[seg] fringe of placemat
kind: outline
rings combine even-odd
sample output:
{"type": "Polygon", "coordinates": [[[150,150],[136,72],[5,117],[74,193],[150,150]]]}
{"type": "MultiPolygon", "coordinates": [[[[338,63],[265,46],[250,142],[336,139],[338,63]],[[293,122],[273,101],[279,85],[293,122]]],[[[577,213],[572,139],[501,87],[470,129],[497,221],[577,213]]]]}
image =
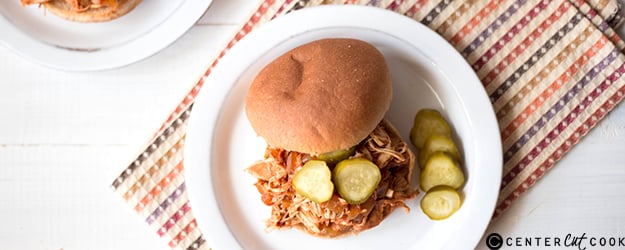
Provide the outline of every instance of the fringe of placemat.
{"type": "Polygon", "coordinates": [[[613,42],[618,49],[622,51],[625,47],[625,42],[618,35],[614,29],[615,28],[622,23],[622,18],[618,15],[620,12],[620,1],[602,0],[591,0],[591,2],[587,2],[586,0],[570,0],[579,10],[582,13],[607,37],[613,42]]]}
{"type": "MultiPolygon", "coordinates": [[[[205,249],[209,248],[198,227],[189,205],[184,181],[182,151],[188,118],[195,98],[212,69],[232,46],[253,29],[276,17],[298,9],[324,4],[358,4],[378,6],[398,12],[424,23],[447,39],[467,60],[480,76],[495,106],[499,118],[506,116],[500,112],[510,112],[515,110],[513,103],[522,102],[521,98],[511,98],[512,102],[497,108],[497,87],[495,71],[486,72],[487,62],[495,56],[480,50],[485,41],[496,34],[505,18],[511,16],[523,6],[517,5],[501,11],[497,19],[483,20],[479,18],[492,18],[490,12],[495,11],[495,6],[512,2],[503,0],[482,1],[484,6],[475,1],[459,1],[443,0],[439,1],[419,0],[414,1],[390,0],[383,1],[325,0],[267,0],[260,3],[256,11],[233,38],[159,129],[155,138],[140,156],[113,182],[112,187],[172,249],[205,249]],[[453,26],[454,22],[465,24],[453,26]]],[[[577,21],[573,26],[590,21],[604,36],[592,31],[588,34],[602,46],[592,46],[584,56],[568,68],[547,64],[540,68],[551,67],[574,84],[567,85],[572,96],[579,94],[585,96],[578,105],[568,105],[571,98],[560,101],[551,107],[557,115],[549,115],[552,111],[539,108],[545,115],[522,134],[518,125],[513,129],[506,130],[506,123],[500,121],[505,152],[514,152],[506,157],[501,195],[493,218],[497,217],[542,176],[610,110],[623,99],[622,67],[613,67],[613,61],[623,62],[623,56],[619,53],[625,45],[611,28],[621,22],[617,14],[620,7],[612,1],[600,0],[569,0],[585,18],[575,15],[577,21]],[[540,125],[540,121],[552,119],[557,116],[562,119],[550,127],[543,123],[537,130],[543,136],[543,140],[531,139],[534,143],[530,149],[515,146],[522,142],[527,144],[525,137],[533,133],[532,128],[540,125]],[[598,63],[595,55],[607,47],[614,47],[614,51],[598,63]],[[591,90],[583,89],[589,84],[585,77],[605,79],[591,90]],[[591,70],[577,82],[570,79],[586,70],[591,70]],[[558,113],[564,108],[570,109],[567,117],[558,113]],[[587,69],[591,63],[597,63],[598,67],[587,69]],[[617,81],[621,87],[614,88],[617,81]],[[550,153],[540,155],[544,150],[550,153]],[[607,65],[601,66],[604,60],[607,65]]],[[[568,41],[559,37],[550,48],[571,46],[568,41]]],[[[510,49],[519,49],[506,44],[512,40],[503,36],[498,40],[510,49]]],[[[539,113],[535,108],[519,114],[534,117],[539,113]]],[[[529,21],[518,20],[518,24],[509,29],[524,28],[529,21]]],[[[512,86],[519,93],[531,94],[530,90],[512,86]]],[[[505,49],[504,46],[490,45],[495,52],[505,49]]],[[[546,6],[553,1],[545,0],[539,4],[546,6]]],[[[548,96],[550,92],[546,90],[540,96],[548,96]]],[[[536,97],[537,104],[545,102],[536,97]]],[[[517,3],[525,4],[526,0],[518,0],[517,3]]],[[[539,81],[528,81],[535,84],[539,81]]]]}
{"type": "Polygon", "coordinates": [[[601,16],[602,16],[606,23],[610,26],[614,28],[618,27],[623,23],[622,4],[620,1],[606,0],[587,0],[587,4],[601,16]]]}

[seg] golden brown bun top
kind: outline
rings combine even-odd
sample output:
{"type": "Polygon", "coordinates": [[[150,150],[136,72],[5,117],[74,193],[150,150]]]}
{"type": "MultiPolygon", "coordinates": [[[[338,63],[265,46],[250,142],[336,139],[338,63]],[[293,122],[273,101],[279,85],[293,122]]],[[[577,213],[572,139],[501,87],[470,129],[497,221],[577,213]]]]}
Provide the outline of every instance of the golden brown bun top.
{"type": "Polygon", "coordinates": [[[113,20],[126,14],[135,8],[142,0],[119,0],[117,4],[116,8],[106,7],[94,8],[90,8],[84,11],[76,11],[64,0],[52,0],[43,4],[47,10],[60,17],[71,21],[82,22],[103,22],[113,20]]]}
{"type": "Polygon", "coordinates": [[[384,57],[375,47],[363,41],[352,39],[321,39],[298,47],[282,55],[264,67],[253,81],[246,98],[246,114],[255,132],[266,140],[269,145],[293,151],[315,154],[347,148],[359,143],[372,131],[383,118],[390,105],[392,97],[392,86],[390,73],[384,57]]]}

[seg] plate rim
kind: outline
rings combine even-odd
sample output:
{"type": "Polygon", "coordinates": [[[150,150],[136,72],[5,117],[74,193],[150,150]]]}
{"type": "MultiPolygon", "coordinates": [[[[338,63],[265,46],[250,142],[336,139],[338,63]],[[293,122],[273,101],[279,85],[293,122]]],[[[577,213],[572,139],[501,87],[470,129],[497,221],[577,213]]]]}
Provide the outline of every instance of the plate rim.
{"type": "MultiPolygon", "coordinates": [[[[258,39],[263,37],[265,43],[278,44],[292,36],[296,36],[308,30],[313,30],[321,28],[344,27],[371,28],[357,22],[362,20],[350,20],[342,19],[338,24],[332,24],[327,21],[319,23],[310,22],[298,28],[300,33],[289,33],[289,36],[279,35],[269,38],[261,36],[263,30],[269,30],[284,26],[298,18],[305,19],[311,16],[328,15],[337,12],[352,12],[371,18],[371,15],[376,15],[395,18],[405,23],[409,21],[427,32],[435,38],[436,42],[442,43],[448,53],[444,56],[452,56],[455,63],[460,59],[463,63],[462,71],[468,71],[473,77],[474,82],[481,84],[475,73],[456,49],[437,33],[421,23],[392,11],[376,7],[353,5],[326,5],[302,9],[279,17],[256,29],[242,39],[221,59],[221,63],[216,66],[205,80],[205,84],[196,98],[196,103],[192,112],[200,112],[198,107],[207,107],[203,103],[210,99],[219,105],[209,110],[214,112],[203,112],[201,116],[190,115],[184,154],[185,166],[198,166],[206,162],[206,166],[211,166],[212,142],[215,138],[214,134],[221,112],[226,97],[234,86],[234,81],[220,84],[212,84],[213,79],[220,78],[224,67],[234,61],[236,56],[242,53],[242,48],[258,39]],[[203,157],[192,154],[188,145],[199,145],[203,148],[209,149],[203,157]],[[202,141],[194,135],[200,126],[202,123],[202,128],[209,137],[202,141]],[[211,86],[211,91],[206,90],[211,86]],[[211,126],[207,130],[206,125],[211,126]]],[[[494,177],[491,190],[482,191],[489,199],[486,205],[488,212],[476,217],[472,221],[479,219],[484,220],[480,227],[474,230],[480,233],[474,237],[473,245],[477,246],[485,231],[494,212],[501,182],[502,162],[501,142],[496,118],[492,106],[488,100],[486,92],[482,88],[481,97],[472,98],[477,100],[482,104],[487,104],[488,110],[484,110],[482,119],[487,121],[479,126],[490,128],[493,132],[486,135],[493,144],[495,159],[489,160],[496,166],[488,175],[494,177]]],[[[203,169],[188,167],[185,171],[187,186],[187,190],[196,190],[203,175],[208,177],[209,190],[203,193],[209,193],[210,202],[206,202],[206,197],[202,198],[203,202],[199,201],[199,194],[189,191],[188,195],[192,207],[214,210],[220,212],[214,193],[214,189],[210,174],[210,167],[203,169]]],[[[199,228],[204,232],[204,236],[213,247],[220,248],[219,246],[240,246],[221,215],[216,221],[211,221],[212,231],[229,232],[229,236],[225,237],[220,233],[219,242],[215,241],[207,231],[209,225],[204,225],[201,221],[208,221],[204,214],[195,213],[199,228]]],[[[253,57],[260,56],[268,51],[260,49],[253,57]]],[[[463,244],[459,246],[467,247],[463,244]]],[[[301,20],[298,24],[302,24],[301,20]]]]}
{"type": "Polygon", "coordinates": [[[204,15],[214,0],[185,0],[163,20],[155,21],[155,26],[129,41],[110,47],[97,50],[75,50],[54,45],[37,39],[23,31],[4,15],[0,14],[0,31],[0,43],[16,54],[30,61],[48,68],[64,71],[100,71],[116,69],[147,59],[166,48],[182,37],[204,15]]]}

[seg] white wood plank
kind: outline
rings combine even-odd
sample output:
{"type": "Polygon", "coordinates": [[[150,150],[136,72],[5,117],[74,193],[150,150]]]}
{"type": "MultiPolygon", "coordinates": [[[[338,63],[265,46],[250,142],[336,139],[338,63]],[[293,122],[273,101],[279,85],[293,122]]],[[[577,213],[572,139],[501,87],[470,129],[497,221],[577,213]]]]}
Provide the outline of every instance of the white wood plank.
{"type": "Polygon", "coordinates": [[[111,177],[117,174],[116,166],[127,164],[120,156],[132,150],[129,146],[64,146],[60,145],[46,146],[12,146],[0,147],[0,190],[4,190],[0,196],[0,241],[3,249],[161,249],[169,249],[166,242],[160,239],[156,233],[148,228],[147,224],[110,189],[111,177]]]}
{"type": "Polygon", "coordinates": [[[83,73],[57,71],[43,68],[16,56],[5,48],[0,48],[0,73],[3,77],[0,81],[0,112],[3,121],[0,126],[0,144],[35,145],[43,144],[84,145],[119,145],[132,144],[137,147],[146,142],[177,105],[205,71],[208,66],[229,40],[231,32],[237,27],[230,25],[219,26],[199,26],[192,29],[176,43],[150,58],[124,68],[107,71],[83,73]]]}

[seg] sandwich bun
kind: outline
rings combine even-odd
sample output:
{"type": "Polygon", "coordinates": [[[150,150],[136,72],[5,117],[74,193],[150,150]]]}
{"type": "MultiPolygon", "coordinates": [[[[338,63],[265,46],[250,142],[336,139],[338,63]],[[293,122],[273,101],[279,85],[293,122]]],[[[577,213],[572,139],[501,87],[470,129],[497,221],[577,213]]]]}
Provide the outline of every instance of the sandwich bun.
{"type": "Polygon", "coordinates": [[[116,8],[106,7],[107,6],[96,8],[90,8],[84,11],[76,11],[64,0],[52,0],[52,1],[41,3],[47,10],[55,15],[68,20],[78,22],[103,22],[112,20],[120,17],[132,11],[142,0],[119,0],[117,4],[116,8]]]}
{"type": "Polygon", "coordinates": [[[245,108],[248,119],[255,132],[270,145],[288,150],[312,154],[318,154],[351,147],[359,143],[367,137],[382,120],[390,105],[392,97],[392,87],[391,76],[384,57],[374,46],[361,40],[340,38],[318,40],[302,45],[285,53],[264,67],[253,80],[246,97],[245,108]]]}

